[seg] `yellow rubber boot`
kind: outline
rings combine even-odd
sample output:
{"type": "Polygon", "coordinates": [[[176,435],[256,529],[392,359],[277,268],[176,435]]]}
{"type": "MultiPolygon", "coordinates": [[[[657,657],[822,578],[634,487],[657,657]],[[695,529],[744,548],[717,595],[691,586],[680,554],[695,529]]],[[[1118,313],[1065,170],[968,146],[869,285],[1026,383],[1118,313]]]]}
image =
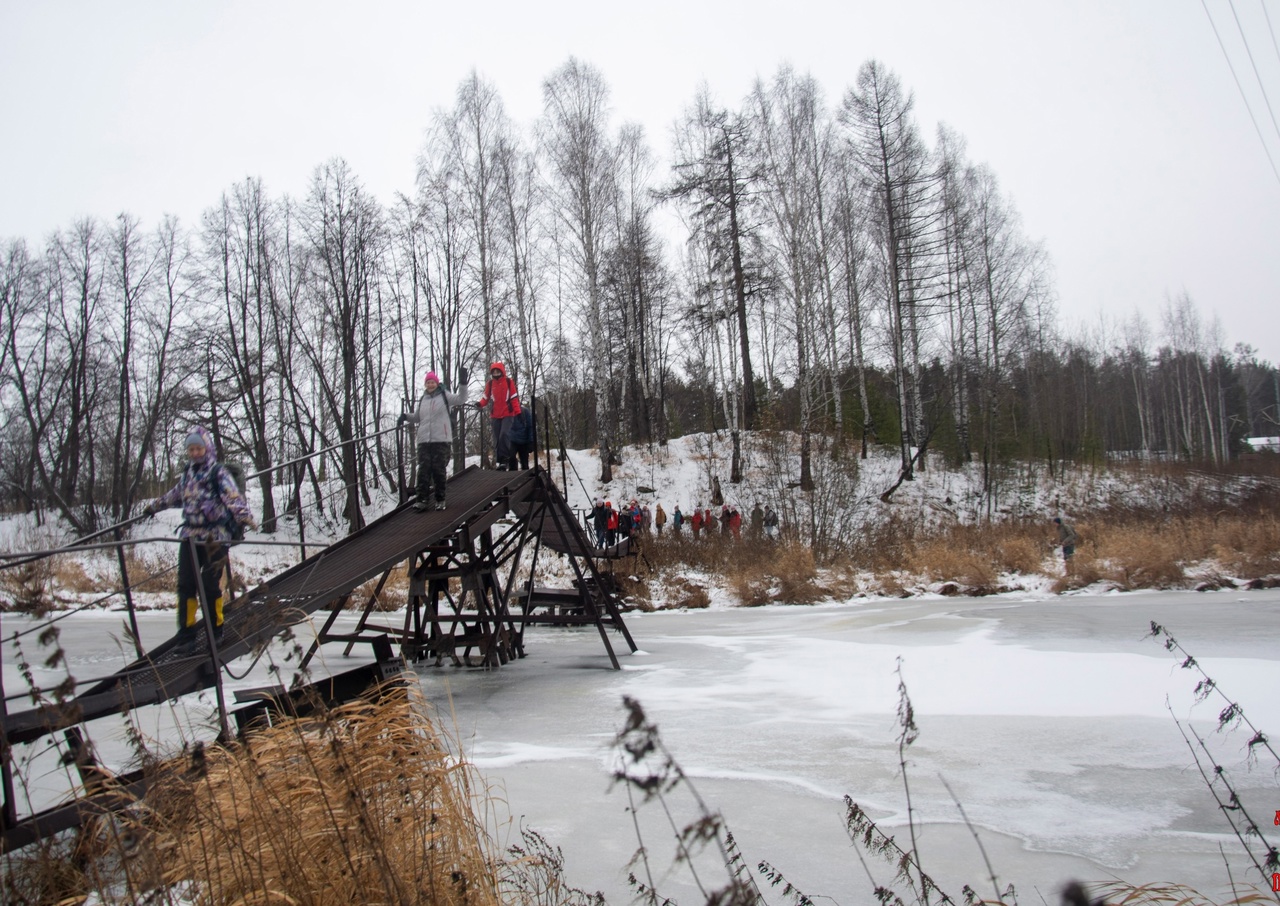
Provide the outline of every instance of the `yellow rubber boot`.
{"type": "Polygon", "coordinates": [[[182,629],[192,629],[196,624],[199,612],[199,603],[198,598],[192,597],[188,597],[185,602],[182,613],[182,629]]]}
{"type": "Polygon", "coordinates": [[[224,598],[220,596],[215,599],[213,608],[215,620],[214,626],[219,628],[223,625],[224,619],[224,598]]]}

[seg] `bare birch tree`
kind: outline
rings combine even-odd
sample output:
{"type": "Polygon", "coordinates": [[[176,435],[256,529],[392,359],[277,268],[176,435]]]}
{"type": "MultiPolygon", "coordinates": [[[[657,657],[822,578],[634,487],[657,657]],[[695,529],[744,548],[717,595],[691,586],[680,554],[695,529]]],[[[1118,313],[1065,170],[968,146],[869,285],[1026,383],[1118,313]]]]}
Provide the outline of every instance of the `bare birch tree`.
{"type": "Polygon", "coordinates": [[[901,480],[912,480],[924,440],[920,382],[921,313],[918,309],[929,296],[930,267],[929,256],[940,251],[934,225],[937,182],[929,155],[912,118],[913,97],[902,89],[899,79],[874,60],[861,66],[855,86],[847,91],[842,102],[841,121],[847,127],[852,148],[874,201],[871,211],[875,223],[887,304],[890,346],[899,414],[901,480]]]}
{"type": "MultiPolygon", "coordinates": [[[[573,264],[580,297],[579,309],[585,329],[587,354],[598,358],[607,354],[601,295],[601,275],[607,244],[608,221],[615,194],[616,147],[608,134],[609,92],[600,71],[572,57],[543,82],[544,112],[539,143],[548,166],[550,200],[566,232],[566,249],[573,264]]],[[[611,388],[596,368],[587,369],[587,390],[595,401],[595,427],[600,450],[601,482],[612,481],[612,468],[617,455],[615,441],[617,414],[611,407],[611,388]]]]}

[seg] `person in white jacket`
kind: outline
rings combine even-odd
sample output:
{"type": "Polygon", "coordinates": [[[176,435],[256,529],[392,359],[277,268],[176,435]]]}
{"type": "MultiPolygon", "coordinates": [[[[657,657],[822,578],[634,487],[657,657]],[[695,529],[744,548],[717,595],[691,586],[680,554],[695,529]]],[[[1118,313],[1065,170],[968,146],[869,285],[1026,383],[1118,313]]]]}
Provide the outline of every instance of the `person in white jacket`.
{"type": "Polygon", "coordinates": [[[431,509],[444,510],[446,505],[446,491],[447,471],[453,437],[451,410],[465,403],[467,398],[466,373],[461,370],[462,387],[459,393],[446,391],[435,371],[428,371],[424,380],[424,393],[415,411],[400,417],[401,424],[407,422],[416,426],[416,438],[418,453],[418,470],[415,509],[421,511],[431,509]]]}

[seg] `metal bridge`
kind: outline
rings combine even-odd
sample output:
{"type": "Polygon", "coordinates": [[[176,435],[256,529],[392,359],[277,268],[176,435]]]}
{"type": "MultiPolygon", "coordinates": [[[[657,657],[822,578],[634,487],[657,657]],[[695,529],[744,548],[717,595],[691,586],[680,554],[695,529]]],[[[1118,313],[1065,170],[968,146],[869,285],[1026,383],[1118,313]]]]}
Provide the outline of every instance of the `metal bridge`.
{"type": "Polygon", "coordinates": [[[75,696],[16,713],[2,709],[4,797],[0,844],[4,852],[80,824],[88,816],[118,807],[146,787],[143,775],[113,777],[110,791],[100,790],[103,773],[96,765],[79,729],[88,721],[213,688],[217,695],[222,738],[230,738],[229,715],[242,727],[271,703],[285,707],[293,691],[276,686],[239,699],[249,703],[237,713],[228,707],[222,688],[222,665],[262,648],[289,627],[326,608],[330,613],[300,665],[304,668],[324,642],[345,642],[345,655],[358,643],[372,644],[377,664],[352,683],[327,682],[323,696],[331,701],[358,694],[371,682],[402,670],[406,661],[497,668],[525,655],[525,628],[534,624],[596,626],[613,668],[620,668],[611,633],[618,632],[633,653],[637,648],[625,624],[611,572],[600,572],[597,561],[629,555],[626,541],[610,549],[596,549],[546,470],[490,471],[472,467],[452,477],[447,484],[448,510],[419,512],[406,504],[227,603],[222,638],[215,638],[207,618],[195,646],[170,639],[111,676],[98,680],[75,696]],[[12,766],[13,747],[61,732],[83,780],[85,795],[70,803],[28,816],[18,815],[12,766]],[[574,575],[571,590],[534,587],[532,566],[544,549],[566,556],[574,575]],[[409,596],[402,623],[386,625],[379,598],[394,570],[408,570],[409,596]],[[355,605],[361,614],[355,630],[341,635],[332,631],[338,615],[355,605]]]}

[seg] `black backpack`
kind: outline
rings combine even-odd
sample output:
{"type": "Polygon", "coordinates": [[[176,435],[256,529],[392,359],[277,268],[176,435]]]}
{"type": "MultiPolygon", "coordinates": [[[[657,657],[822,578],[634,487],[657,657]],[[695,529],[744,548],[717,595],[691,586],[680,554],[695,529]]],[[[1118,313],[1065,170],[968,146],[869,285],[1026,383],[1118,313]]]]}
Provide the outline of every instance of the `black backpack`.
{"type": "MultiPolygon", "coordinates": [[[[240,464],[233,462],[217,462],[210,472],[210,481],[216,484],[219,470],[225,470],[234,482],[238,490],[242,495],[246,494],[245,484],[246,480],[246,472],[240,464]]],[[[237,521],[233,513],[229,509],[224,523],[234,541],[244,541],[245,531],[244,526],[237,521]]]]}

